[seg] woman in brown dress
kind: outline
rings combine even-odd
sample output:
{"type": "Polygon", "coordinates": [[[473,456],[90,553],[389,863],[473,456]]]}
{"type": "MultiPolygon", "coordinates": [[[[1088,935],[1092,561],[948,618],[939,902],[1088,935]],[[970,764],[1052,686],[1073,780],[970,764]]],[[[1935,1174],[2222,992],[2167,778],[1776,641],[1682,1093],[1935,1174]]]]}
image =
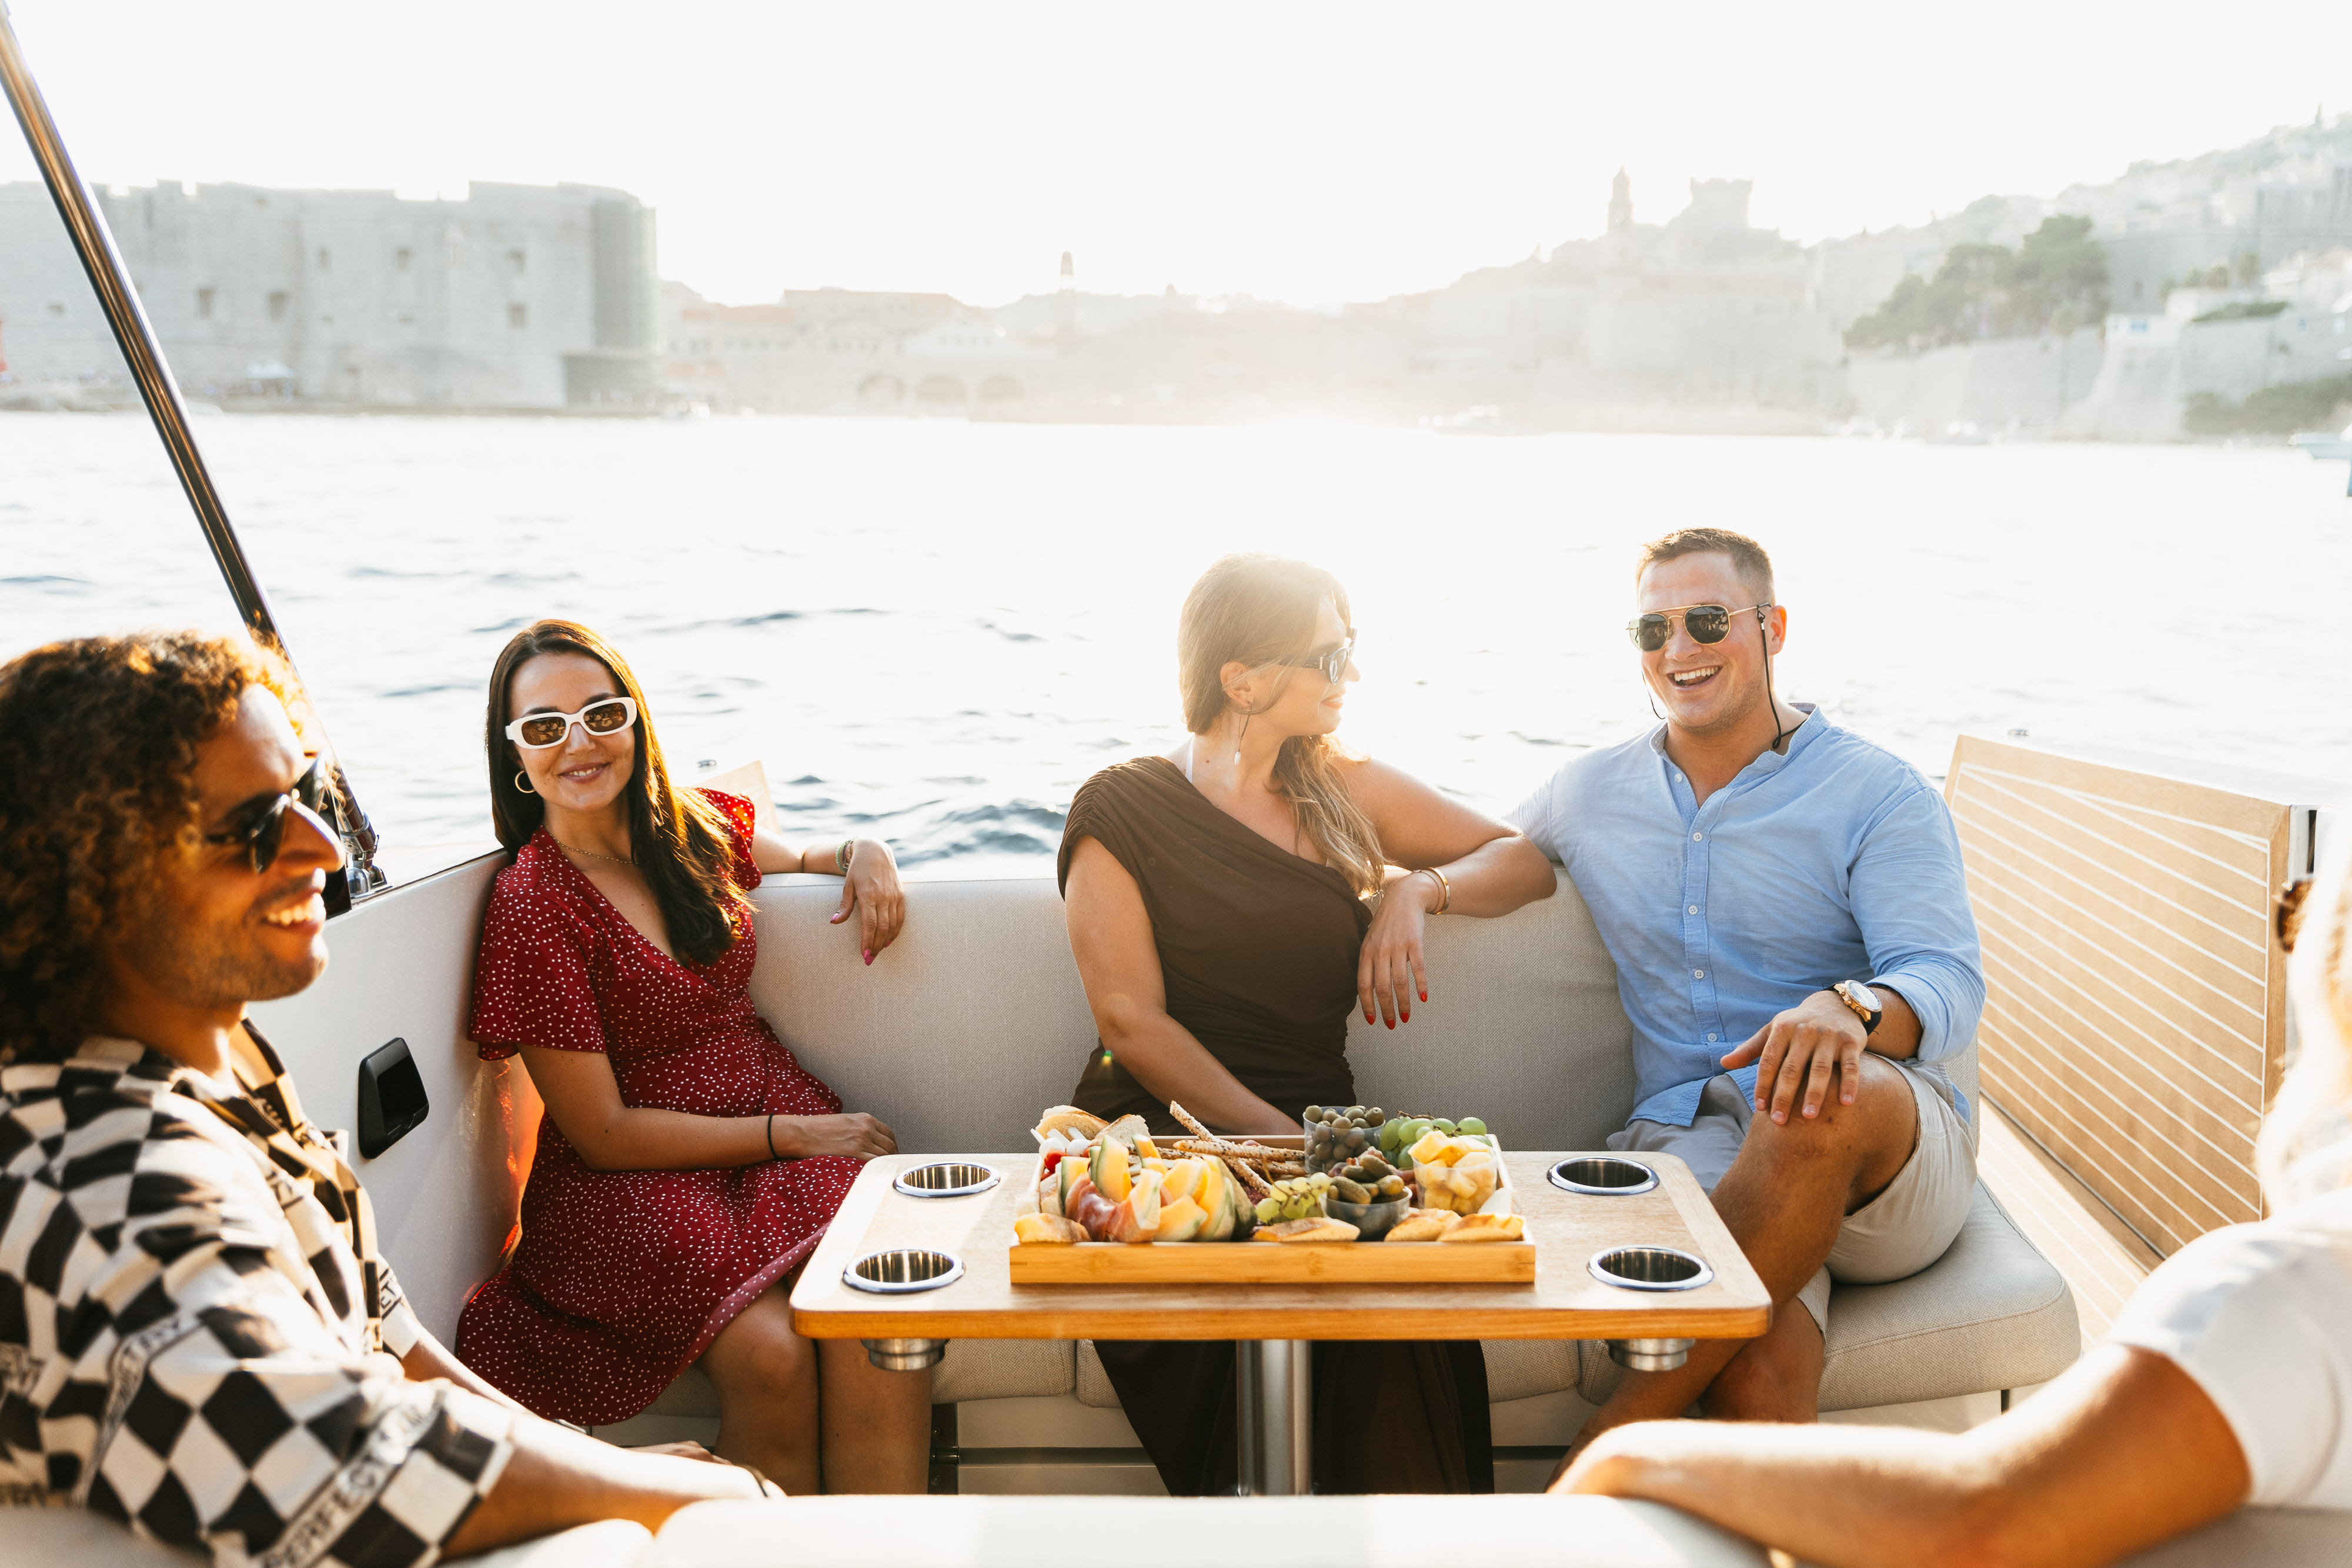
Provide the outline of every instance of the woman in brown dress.
{"type": "MultiPolygon", "coordinates": [[[[1059,864],[1072,946],[1100,1036],[1073,1101],[1098,1116],[1141,1113],[1156,1132],[1176,1132],[1169,1100],[1226,1134],[1297,1133],[1305,1106],[1357,1102],[1345,1049],[1349,1007],[1396,1028],[1428,993],[1422,937],[1433,912],[1496,916],[1553,892],[1550,864],[1527,840],[1392,768],[1344,753],[1332,739],[1354,669],[1347,596],[1334,577],[1304,562],[1240,554],[1216,562],[1192,591],[1181,615],[1179,651],[1188,739],[1170,753],[1106,768],[1081,787],[1067,818],[1059,864]]],[[[1492,1490],[1485,1364],[1477,1343],[1343,1342],[1316,1346],[1314,1483],[1319,1492],[1492,1490]]],[[[1136,1425],[1171,1494],[1231,1492],[1236,1481],[1234,1354],[1230,1343],[1097,1343],[1125,1408],[1152,1415],[1136,1425]]]]}

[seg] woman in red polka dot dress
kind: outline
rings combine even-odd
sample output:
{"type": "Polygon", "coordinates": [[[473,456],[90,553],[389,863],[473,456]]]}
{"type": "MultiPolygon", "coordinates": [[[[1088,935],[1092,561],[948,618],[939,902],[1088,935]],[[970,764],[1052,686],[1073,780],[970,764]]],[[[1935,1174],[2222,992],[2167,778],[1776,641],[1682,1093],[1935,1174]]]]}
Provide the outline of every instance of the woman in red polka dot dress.
{"type": "Polygon", "coordinates": [[[636,1415],[690,1363],[701,1362],[720,1396],[719,1456],[754,1467],[789,1492],[925,1490],[930,1378],[872,1368],[856,1342],[808,1343],[793,1332],[785,1293],[867,1157],[896,1152],[890,1130],[873,1116],[852,1113],[781,1043],[747,996],[757,945],[745,894],[767,872],[846,872],[837,923],[856,915],[867,963],[898,934],[905,904],[889,849],[874,840],[799,851],[756,829],[749,800],[670,784],[637,682],[617,653],[584,626],[544,620],[516,635],[493,671],[488,724],[495,825],[515,860],[498,878],[482,935],[470,1031],[486,1061],[520,1053],[545,1105],[513,1259],[467,1301],[458,1326],[458,1354],[488,1380],[540,1415],[594,1426],[636,1415]]]}

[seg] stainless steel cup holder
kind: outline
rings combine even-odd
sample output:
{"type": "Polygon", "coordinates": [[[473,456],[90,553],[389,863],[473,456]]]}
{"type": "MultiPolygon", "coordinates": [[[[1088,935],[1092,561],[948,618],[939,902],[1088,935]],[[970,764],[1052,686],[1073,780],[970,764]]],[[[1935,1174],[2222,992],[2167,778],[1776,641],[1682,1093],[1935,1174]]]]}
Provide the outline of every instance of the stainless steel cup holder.
{"type": "Polygon", "coordinates": [[[917,1198],[941,1198],[971,1196],[989,1190],[998,1184],[1000,1176],[993,1168],[978,1163],[940,1162],[911,1167],[899,1173],[892,1184],[895,1191],[917,1198]]]}
{"type": "Polygon", "coordinates": [[[1659,1177],[1653,1168],[1635,1161],[1613,1155],[1584,1155],[1563,1160],[1551,1166],[1547,1176],[1553,1186],[1584,1196],[1622,1197],[1648,1192],[1659,1186],[1659,1177]]]}
{"type": "Polygon", "coordinates": [[[1680,1249],[1657,1246],[1638,1246],[1610,1249],[1594,1255],[1588,1266],[1592,1276],[1604,1284],[1638,1291],[1668,1291],[1697,1289],[1713,1280],[1713,1270],[1702,1259],[1680,1249]]]}
{"type": "Polygon", "coordinates": [[[962,1261],[952,1254],[924,1249],[899,1249],[877,1251],[857,1259],[843,1271],[844,1283],[853,1288],[874,1293],[893,1294],[920,1292],[943,1288],[955,1282],[965,1272],[962,1261]]]}

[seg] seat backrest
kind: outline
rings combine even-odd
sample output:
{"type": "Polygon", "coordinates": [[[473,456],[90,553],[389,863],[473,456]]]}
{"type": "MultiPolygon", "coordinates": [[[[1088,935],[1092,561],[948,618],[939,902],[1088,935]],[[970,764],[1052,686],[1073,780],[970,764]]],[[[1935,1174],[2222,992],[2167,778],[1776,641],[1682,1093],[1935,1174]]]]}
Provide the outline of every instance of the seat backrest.
{"type": "MultiPolygon", "coordinates": [[[[808,1068],[833,1086],[849,1106],[883,1116],[909,1152],[982,1152],[1025,1148],[1039,1110],[1069,1098],[1097,1040],[1068,945],[1061,902],[1051,877],[921,883],[911,888],[906,934],[869,968],[859,962],[855,930],[826,925],[841,885],[832,878],[774,878],[754,894],[761,951],[752,984],[753,1001],[808,1068]]],[[[1428,954],[1432,999],[1395,1031],[1353,1019],[1349,1048],[1360,1095],[1388,1109],[1484,1115],[1509,1147],[1593,1147],[1624,1122],[1633,1098],[1629,1025],[1616,995],[1614,969],[1581,900],[1563,874],[1556,895],[1502,918],[1433,920],[1428,954]]]]}

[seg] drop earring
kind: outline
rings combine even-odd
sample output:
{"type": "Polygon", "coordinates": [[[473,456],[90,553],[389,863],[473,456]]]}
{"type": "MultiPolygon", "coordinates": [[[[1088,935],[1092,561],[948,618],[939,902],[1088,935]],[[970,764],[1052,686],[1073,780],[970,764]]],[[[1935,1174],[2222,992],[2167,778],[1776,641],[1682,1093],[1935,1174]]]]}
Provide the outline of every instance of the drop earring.
{"type": "Polygon", "coordinates": [[[1245,738],[1248,723],[1253,716],[1245,710],[1244,726],[1236,739],[1236,749],[1234,755],[1233,765],[1237,770],[1240,766],[1242,756],[1242,743],[1245,738]]]}
{"type": "Polygon", "coordinates": [[[530,783],[525,770],[518,769],[514,777],[514,786],[520,792],[527,794],[537,794],[535,789],[530,783]]]}

